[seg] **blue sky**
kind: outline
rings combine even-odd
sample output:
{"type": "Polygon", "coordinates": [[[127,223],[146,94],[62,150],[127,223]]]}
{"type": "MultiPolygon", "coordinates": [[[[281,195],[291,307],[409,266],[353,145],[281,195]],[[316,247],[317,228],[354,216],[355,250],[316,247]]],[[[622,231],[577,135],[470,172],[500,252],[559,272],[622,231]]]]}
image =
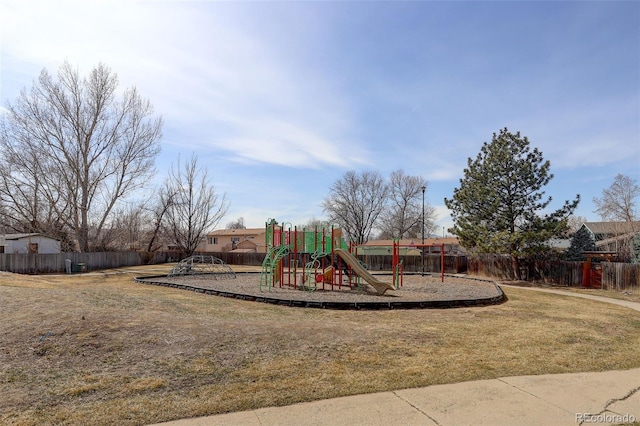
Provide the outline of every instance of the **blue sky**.
{"type": "Polygon", "coordinates": [[[468,158],[477,156],[482,144],[502,128],[520,132],[549,159],[555,177],[546,188],[554,209],[581,193],[582,201],[576,214],[598,221],[592,201],[621,173],[640,181],[640,2],[418,2],[221,2],[205,1],[57,1],[1,0],[0,104],[14,100],[22,88],[29,87],[44,67],[54,73],[66,59],[85,73],[101,61],[117,72],[123,89],[134,84],[164,119],[162,152],[157,162],[159,184],[178,155],[188,159],[194,151],[208,171],[217,190],[225,193],[231,207],[219,227],[242,216],[249,227],[261,227],[269,217],[297,224],[325,217],[321,205],[332,184],[348,170],[376,170],[387,176],[398,168],[429,181],[426,199],[438,212],[437,229],[452,225],[443,201],[459,183],[468,158]]]}

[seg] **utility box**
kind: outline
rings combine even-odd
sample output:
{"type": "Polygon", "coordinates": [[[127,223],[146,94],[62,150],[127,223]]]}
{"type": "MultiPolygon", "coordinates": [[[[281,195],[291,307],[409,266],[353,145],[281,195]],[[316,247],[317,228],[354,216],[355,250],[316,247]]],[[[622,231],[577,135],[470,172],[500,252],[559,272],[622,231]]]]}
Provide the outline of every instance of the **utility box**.
{"type": "Polygon", "coordinates": [[[70,271],[78,273],[81,272],[87,272],[87,267],[86,263],[73,263],[70,271]]]}

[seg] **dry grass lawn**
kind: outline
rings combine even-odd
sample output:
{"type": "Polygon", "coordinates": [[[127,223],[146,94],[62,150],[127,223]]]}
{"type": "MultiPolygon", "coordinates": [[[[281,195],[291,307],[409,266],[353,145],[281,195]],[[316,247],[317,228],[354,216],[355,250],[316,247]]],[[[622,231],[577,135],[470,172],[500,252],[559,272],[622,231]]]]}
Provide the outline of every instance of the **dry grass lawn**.
{"type": "MultiPolygon", "coordinates": [[[[348,395],[514,375],[626,369],[640,367],[640,312],[594,301],[514,289],[505,290],[510,301],[498,306],[444,310],[341,311],[292,308],[218,297],[174,289],[132,283],[133,272],[114,274],[96,274],[36,277],[0,274],[0,424],[30,425],[55,424],[124,424],[135,425],[348,395]]],[[[164,271],[147,270],[146,275],[164,271]]]]}

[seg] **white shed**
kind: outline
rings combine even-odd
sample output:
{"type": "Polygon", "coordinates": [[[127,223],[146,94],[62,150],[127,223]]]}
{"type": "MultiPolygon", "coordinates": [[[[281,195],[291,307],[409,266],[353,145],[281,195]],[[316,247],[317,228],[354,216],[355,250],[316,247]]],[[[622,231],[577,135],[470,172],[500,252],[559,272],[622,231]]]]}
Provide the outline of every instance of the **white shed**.
{"type": "Polygon", "coordinates": [[[40,233],[23,233],[21,234],[0,234],[0,253],[15,253],[24,254],[28,253],[51,254],[56,254],[61,252],[61,247],[60,240],[52,238],[40,233]]]}

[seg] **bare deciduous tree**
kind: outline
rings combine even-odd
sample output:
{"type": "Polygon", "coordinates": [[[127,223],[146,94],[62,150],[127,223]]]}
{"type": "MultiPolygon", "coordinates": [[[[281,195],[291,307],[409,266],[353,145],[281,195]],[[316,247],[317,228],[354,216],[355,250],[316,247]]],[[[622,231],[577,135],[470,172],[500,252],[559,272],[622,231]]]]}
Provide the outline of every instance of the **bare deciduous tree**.
{"type": "Polygon", "coordinates": [[[424,209],[424,231],[422,227],[422,187],[426,188],[428,184],[422,177],[406,175],[403,170],[397,170],[391,173],[389,180],[389,204],[387,209],[382,213],[379,227],[381,238],[389,239],[400,238],[420,238],[423,234],[428,236],[434,228],[435,218],[435,209],[425,202],[424,209]]]}
{"type": "Polygon", "coordinates": [[[32,151],[21,151],[14,146],[1,144],[4,140],[0,139],[1,155],[4,166],[3,172],[0,176],[0,200],[3,205],[0,221],[15,232],[43,232],[53,236],[57,236],[54,231],[59,223],[57,211],[65,211],[65,202],[58,197],[54,203],[48,201],[42,193],[43,179],[38,172],[39,161],[36,153],[32,151]]]}
{"type": "Polygon", "coordinates": [[[163,248],[172,238],[165,220],[168,209],[173,205],[175,195],[170,191],[174,189],[164,186],[152,193],[148,199],[129,204],[124,208],[120,208],[115,211],[110,221],[104,228],[101,238],[93,243],[98,248],[105,251],[118,250],[137,250],[146,262],[152,261],[155,253],[163,248]]]}
{"type": "Polygon", "coordinates": [[[575,233],[581,228],[584,223],[588,222],[587,218],[577,215],[572,215],[568,217],[568,233],[569,235],[573,235],[575,233]]]}
{"type": "Polygon", "coordinates": [[[298,229],[305,229],[309,231],[317,230],[321,230],[324,228],[328,229],[331,227],[329,223],[328,222],[321,219],[315,217],[310,218],[305,224],[302,224],[298,225],[298,229]]]}
{"type": "Polygon", "coordinates": [[[636,200],[640,194],[640,187],[635,180],[627,176],[617,173],[611,186],[602,190],[602,198],[594,197],[593,201],[596,206],[595,212],[600,215],[602,220],[613,222],[613,233],[617,239],[616,246],[616,250],[620,259],[631,259],[633,254],[632,249],[633,234],[640,230],[638,223],[639,218],[636,208],[636,200]]]}
{"type": "Polygon", "coordinates": [[[176,196],[175,187],[164,186],[158,191],[156,201],[150,209],[151,217],[149,222],[152,226],[147,229],[146,246],[146,252],[150,254],[155,252],[161,249],[166,236],[171,235],[165,223],[168,210],[174,206],[176,196]]]}
{"type": "Polygon", "coordinates": [[[386,207],[388,191],[388,186],[380,173],[373,171],[365,171],[358,173],[354,171],[349,171],[340,179],[333,184],[327,197],[322,204],[324,210],[329,216],[330,221],[341,226],[347,237],[356,243],[361,244],[366,243],[369,239],[372,231],[377,224],[380,216],[386,207]]]}
{"type": "Polygon", "coordinates": [[[239,217],[239,218],[235,220],[230,222],[226,224],[226,229],[246,229],[246,227],[244,223],[244,219],[243,217],[239,217]]]}
{"type": "Polygon", "coordinates": [[[640,194],[640,187],[635,180],[627,176],[621,174],[617,174],[611,186],[602,191],[602,198],[594,197],[593,201],[596,206],[595,213],[599,214],[603,221],[608,221],[633,222],[638,220],[636,208],[636,199],[640,194]]]}
{"type": "Polygon", "coordinates": [[[162,119],[153,117],[153,109],[149,101],[141,98],[134,86],[118,95],[118,77],[105,64],[99,64],[84,78],[66,61],[60,68],[56,79],[44,69],[29,91],[23,90],[16,101],[8,104],[0,130],[0,142],[2,161],[13,166],[10,172],[5,174],[0,189],[5,202],[19,221],[25,223],[60,222],[73,236],[78,251],[90,251],[90,236],[99,240],[105,226],[118,202],[143,186],[154,171],[153,164],[158,153],[162,119]]]}
{"type": "Polygon", "coordinates": [[[150,213],[145,202],[139,201],[114,210],[110,222],[105,225],[101,234],[100,239],[94,241],[93,243],[99,251],[141,250],[145,243],[145,239],[150,221],[150,213]]]}
{"type": "Polygon", "coordinates": [[[188,256],[192,255],[209,230],[213,229],[225,215],[228,207],[225,195],[219,196],[209,179],[207,170],[199,168],[197,158],[194,153],[189,162],[182,164],[179,158],[176,169],[172,165],[167,182],[168,193],[173,194],[173,199],[166,211],[166,219],[169,231],[175,244],[188,256]]]}

